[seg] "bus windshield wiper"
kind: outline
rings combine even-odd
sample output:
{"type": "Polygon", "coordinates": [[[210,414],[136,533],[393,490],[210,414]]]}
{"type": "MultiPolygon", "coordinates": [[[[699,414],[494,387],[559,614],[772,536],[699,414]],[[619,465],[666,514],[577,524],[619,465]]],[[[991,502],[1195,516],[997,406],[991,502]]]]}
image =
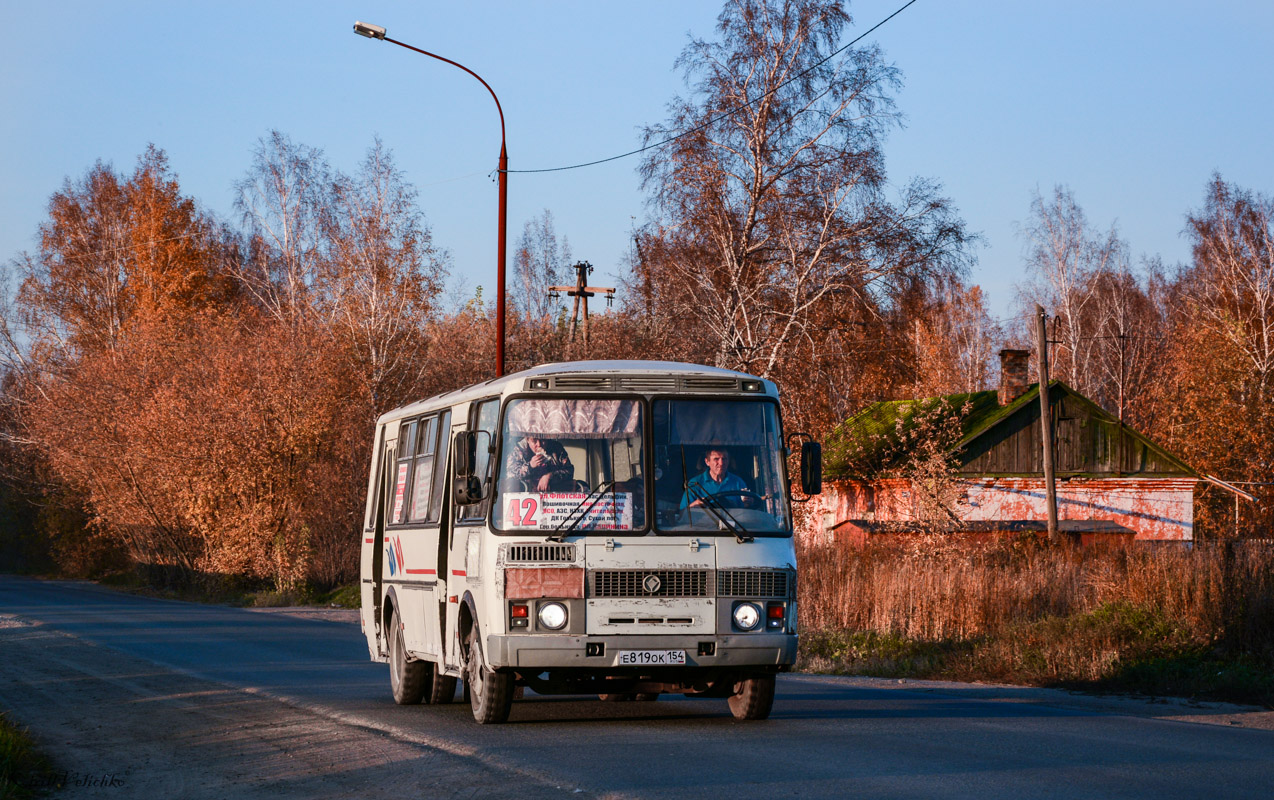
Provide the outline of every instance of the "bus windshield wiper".
{"type": "Polygon", "coordinates": [[[562,541],[566,535],[577,528],[580,523],[584,520],[604,495],[607,489],[614,485],[615,480],[611,479],[603,482],[595,489],[589,492],[580,502],[556,528],[552,534],[546,538],[550,541],[562,541]]]}
{"type": "Polygon", "coordinates": [[[747,530],[715,497],[711,495],[699,484],[688,484],[688,491],[701,501],[703,508],[711,513],[724,528],[731,531],[740,543],[752,540],[753,537],[745,536],[747,530]]]}

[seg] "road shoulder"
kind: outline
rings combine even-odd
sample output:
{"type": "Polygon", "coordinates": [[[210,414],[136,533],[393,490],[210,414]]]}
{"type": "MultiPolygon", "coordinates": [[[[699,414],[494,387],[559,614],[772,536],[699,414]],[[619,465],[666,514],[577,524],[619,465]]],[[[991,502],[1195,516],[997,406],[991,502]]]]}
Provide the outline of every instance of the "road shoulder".
{"type": "Polygon", "coordinates": [[[1102,694],[1056,689],[1008,685],[905,679],[895,679],[796,673],[786,677],[790,680],[872,689],[954,696],[969,700],[1029,704],[1094,713],[1114,714],[1171,721],[1266,730],[1274,730],[1274,712],[1261,707],[1175,698],[1147,697],[1116,694],[1102,694]]]}

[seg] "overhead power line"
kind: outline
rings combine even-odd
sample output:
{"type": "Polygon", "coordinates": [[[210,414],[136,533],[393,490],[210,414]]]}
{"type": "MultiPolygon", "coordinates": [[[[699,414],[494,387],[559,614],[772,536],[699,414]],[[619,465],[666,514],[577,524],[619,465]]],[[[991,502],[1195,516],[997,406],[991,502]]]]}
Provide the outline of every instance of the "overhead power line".
{"type": "Polygon", "coordinates": [[[80,258],[91,256],[102,255],[125,251],[135,251],[146,247],[180,240],[190,238],[199,234],[198,230],[162,239],[151,240],[118,247],[86,252],[73,252],[70,257],[80,258]]]}
{"type": "Polygon", "coordinates": [[[708,127],[770,96],[788,84],[800,79],[858,43],[902,12],[918,0],[909,0],[904,5],[857,37],[812,66],[786,80],[759,96],[718,114],[697,126],[657,142],[617,155],[592,161],[567,166],[533,169],[516,169],[506,170],[511,174],[543,173],[570,170],[597,165],[625,158],[664,146],[708,127]]]}

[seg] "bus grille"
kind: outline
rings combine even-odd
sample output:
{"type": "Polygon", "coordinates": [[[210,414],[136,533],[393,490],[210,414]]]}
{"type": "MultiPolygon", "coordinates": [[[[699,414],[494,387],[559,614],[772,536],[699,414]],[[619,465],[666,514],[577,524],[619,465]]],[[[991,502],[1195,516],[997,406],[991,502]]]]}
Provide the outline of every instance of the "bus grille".
{"type": "Polygon", "coordinates": [[[590,573],[591,581],[590,596],[596,598],[615,597],[630,598],[653,597],[710,597],[714,595],[714,573],[707,570],[596,570],[590,573]],[[648,578],[658,578],[658,584],[648,578]]]}
{"type": "Polygon", "coordinates": [[[535,543],[531,544],[509,544],[507,562],[531,562],[535,563],[552,562],[575,562],[575,548],[574,544],[556,543],[535,543]]]}
{"type": "Polygon", "coordinates": [[[721,570],[718,574],[718,595],[727,597],[787,598],[789,595],[788,572],[777,570],[721,570]]]}

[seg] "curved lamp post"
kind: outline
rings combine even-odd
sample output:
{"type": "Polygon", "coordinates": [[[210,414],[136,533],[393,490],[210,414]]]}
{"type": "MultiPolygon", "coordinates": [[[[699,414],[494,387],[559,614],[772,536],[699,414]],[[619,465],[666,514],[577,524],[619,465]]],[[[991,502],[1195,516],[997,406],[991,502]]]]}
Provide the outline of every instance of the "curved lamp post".
{"type": "Polygon", "coordinates": [[[485,80],[468,68],[452,60],[389,38],[385,28],[360,21],[354,24],[354,32],[362,36],[386,41],[457,67],[474,77],[488,90],[496,104],[501,126],[501,147],[498,165],[498,251],[496,342],[496,377],[504,375],[506,233],[507,229],[507,185],[508,163],[505,141],[505,126],[502,108],[497,96],[485,80]]]}

